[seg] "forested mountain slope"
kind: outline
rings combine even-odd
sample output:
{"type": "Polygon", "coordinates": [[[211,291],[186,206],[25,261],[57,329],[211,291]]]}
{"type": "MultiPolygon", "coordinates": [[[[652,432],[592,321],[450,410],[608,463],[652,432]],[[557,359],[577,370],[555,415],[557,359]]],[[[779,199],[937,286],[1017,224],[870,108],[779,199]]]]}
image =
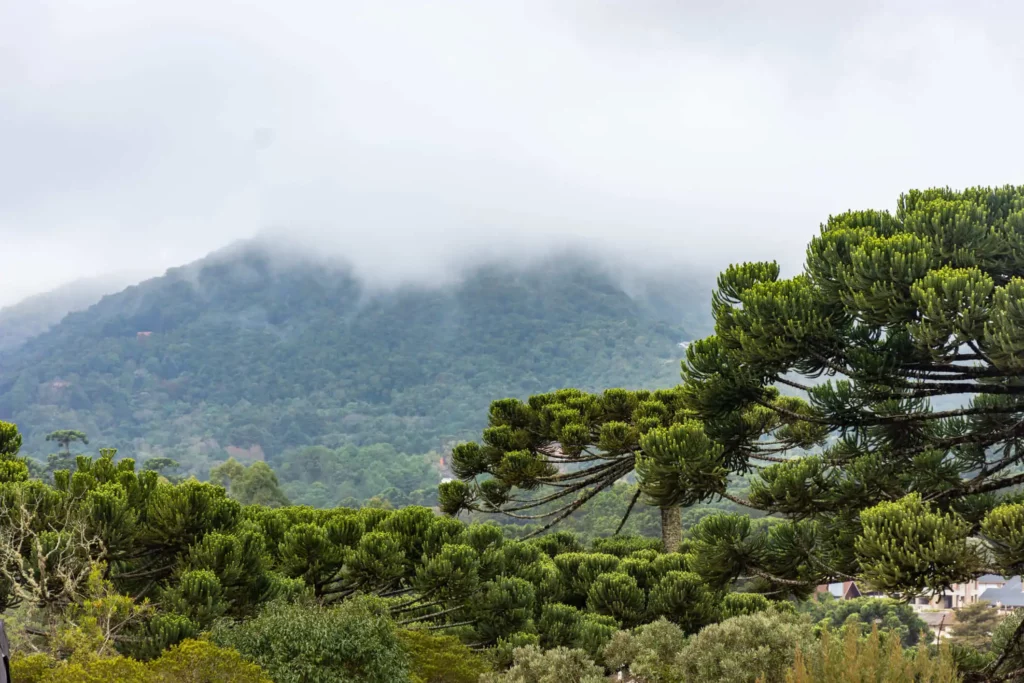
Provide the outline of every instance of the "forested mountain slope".
{"type": "Polygon", "coordinates": [[[693,320],[704,320],[711,287],[687,284],[684,276],[660,288],[644,282],[629,295],[611,274],[581,259],[550,259],[528,267],[482,266],[452,285],[371,292],[339,265],[271,254],[264,245],[249,242],[105,298],[87,310],[69,315],[57,327],[0,356],[0,419],[15,421],[26,435],[26,452],[38,457],[53,449],[42,438],[57,427],[87,431],[93,444],[115,446],[133,457],[171,456],[197,472],[231,454],[279,463],[284,451],[311,445],[336,447],[386,443],[410,454],[439,448],[445,440],[475,437],[484,423],[491,399],[526,395],[559,387],[668,386],[679,381],[680,342],[698,335],[675,324],[685,308],[693,320]]]}
{"type": "Polygon", "coordinates": [[[68,313],[85,309],[96,303],[105,295],[117,292],[130,283],[140,281],[141,277],[128,273],[76,280],[48,292],[32,296],[12,305],[0,308],[0,352],[16,348],[29,339],[44,332],[61,321],[68,313]]]}

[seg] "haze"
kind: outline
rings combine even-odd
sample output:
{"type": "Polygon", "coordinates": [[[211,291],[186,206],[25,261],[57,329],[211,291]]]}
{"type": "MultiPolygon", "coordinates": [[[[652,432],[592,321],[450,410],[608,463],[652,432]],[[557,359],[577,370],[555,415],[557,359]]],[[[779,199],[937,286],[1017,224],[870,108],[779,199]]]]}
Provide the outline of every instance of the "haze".
{"type": "Polygon", "coordinates": [[[828,215],[850,208],[892,208],[900,192],[918,186],[1023,183],[1024,50],[1017,36],[1024,11],[982,2],[847,3],[622,1],[404,2],[45,0],[0,0],[0,306],[80,276],[127,270],[159,271],[257,233],[350,259],[364,275],[383,283],[443,277],[479,257],[527,259],[552,247],[597,250],[622,258],[625,267],[719,268],[734,260],[775,258],[789,270],[799,267],[806,241],[828,215]]]}

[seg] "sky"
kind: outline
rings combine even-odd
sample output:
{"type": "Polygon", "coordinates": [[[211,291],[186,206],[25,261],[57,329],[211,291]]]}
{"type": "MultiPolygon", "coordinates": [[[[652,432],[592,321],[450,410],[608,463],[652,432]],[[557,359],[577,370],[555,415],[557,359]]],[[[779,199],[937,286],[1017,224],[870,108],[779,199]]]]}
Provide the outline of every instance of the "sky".
{"type": "Polygon", "coordinates": [[[128,270],[157,273],[254,234],[349,259],[364,276],[382,283],[437,279],[482,259],[529,260],[552,248],[598,250],[631,269],[657,266],[717,270],[736,260],[778,260],[789,273],[800,267],[806,242],[829,215],[853,208],[893,208],[901,191],[919,187],[1024,184],[1024,43],[1017,38],[1024,12],[1016,3],[898,2],[591,0],[431,0],[289,0],[0,0],[0,306],[75,278],[128,270]]]}

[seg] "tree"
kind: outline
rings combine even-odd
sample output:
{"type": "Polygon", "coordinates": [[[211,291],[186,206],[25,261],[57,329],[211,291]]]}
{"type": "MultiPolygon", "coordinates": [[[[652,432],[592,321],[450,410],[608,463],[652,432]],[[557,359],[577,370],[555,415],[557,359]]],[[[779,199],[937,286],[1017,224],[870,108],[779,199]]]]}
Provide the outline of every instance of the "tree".
{"type": "Polygon", "coordinates": [[[992,647],[993,633],[1002,619],[993,605],[986,601],[979,601],[955,610],[955,622],[952,628],[951,635],[952,642],[976,649],[981,652],[986,652],[992,647]]]}
{"type": "Polygon", "coordinates": [[[874,628],[866,638],[860,636],[857,630],[848,628],[841,639],[825,629],[816,648],[797,650],[792,668],[784,674],[786,683],[833,683],[839,681],[856,681],[860,683],[902,683],[909,681],[924,683],[958,683],[963,680],[958,670],[954,655],[946,644],[941,645],[936,656],[923,641],[913,650],[902,650],[897,632],[881,632],[874,628]]]}
{"type": "Polygon", "coordinates": [[[18,455],[22,444],[22,438],[15,424],[0,421],[0,483],[24,481],[29,477],[29,468],[26,459],[18,455]]]}
{"type": "Polygon", "coordinates": [[[614,635],[604,648],[603,657],[606,666],[613,671],[628,670],[631,675],[647,683],[675,683],[678,679],[678,673],[675,669],[675,661],[679,653],[686,645],[686,635],[678,626],[663,618],[628,631],[620,631],[614,635]]]}
{"type": "Polygon", "coordinates": [[[818,595],[816,600],[808,600],[800,605],[799,611],[809,615],[812,620],[821,627],[837,630],[851,623],[851,618],[856,622],[861,632],[866,635],[872,628],[877,627],[881,632],[896,631],[905,647],[913,647],[919,643],[921,635],[930,633],[930,629],[909,604],[896,600],[885,598],[860,597],[848,600],[838,600],[828,593],[818,595]]]}
{"type": "MultiPolygon", "coordinates": [[[[641,483],[622,514],[619,531],[642,494],[661,507],[661,529],[664,549],[671,551],[679,547],[682,534],[680,507],[718,498],[732,498],[727,489],[729,471],[723,447],[713,441],[684,405],[685,394],[679,389],[652,391],[607,390],[599,395],[568,389],[531,397],[527,402],[507,398],[492,402],[482,444],[470,442],[456,446],[452,453],[453,471],[460,479],[440,485],[439,498],[442,510],[453,515],[465,510],[501,513],[518,520],[546,520],[530,536],[543,533],[620,480],[637,470],[641,483]]],[[[792,429],[782,433],[784,422],[765,409],[756,407],[743,416],[752,426],[731,425],[738,437],[750,433],[754,426],[777,435],[779,442],[794,446],[808,444],[802,434],[792,429]]]]}
{"type": "Polygon", "coordinates": [[[271,679],[257,666],[243,659],[237,651],[218,647],[207,641],[187,640],[170,649],[154,661],[145,663],[121,656],[78,658],[60,660],[42,653],[18,658],[12,663],[13,680],[26,683],[75,683],[99,681],[117,681],[121,683],[209,683],[213,681],[228,683],[271,683],[271,679]]]}
{"type": "Polygon", "coordinates": [[[210,481],[226,488],[231,496],[244,505],[261,505],[272,507],[288,505],[289,501],[281,490],[276,476],[272,469],[264,462],[255,462],[245,467],[232,457],[224,463],[210,470],[210,481]]]}
{"type": "MultiPolygon", "coordinates": [[[[1024,482],[1020,467],[1024,461],[1024,308],[1024,187],[912,191],[900,198],[896,212],[856,211],[831,217],[808,247],[804,273],[783,280],[775,262],[733,265],[721,274],[713,300],[715,335],[689,345],[684,366],[684,405],[701,419],[734,471],[762,467],[751,483],[749,505],[791,519],[762,533],[721,534],[705,539],[727,562],[725,575],[759,574],[784,581],[808,583],[856,577],[880,590],[905,597],[943,589],[986,572],[1014,574],[1024,566],[1024,507],[1014,489],[1024,482]],[[816,452],[795,451],[755,428],[733,439],[726,430],[754,408],[764,408],[821,446],[816,452]]],[[[1005,660],[999,659],[988,673],[993,676],[1005,660]]]]}
{"type": "Polygon", "coordinates": [[[64,455],[70,456],[70,448],[72,443],[79,442],[86,446],[89,442],[85,433],[77,430],[64,429],[52,432],[45,437],[46,441],[51,441],[57,443],[60,447],[64,449],[64,455]]]}

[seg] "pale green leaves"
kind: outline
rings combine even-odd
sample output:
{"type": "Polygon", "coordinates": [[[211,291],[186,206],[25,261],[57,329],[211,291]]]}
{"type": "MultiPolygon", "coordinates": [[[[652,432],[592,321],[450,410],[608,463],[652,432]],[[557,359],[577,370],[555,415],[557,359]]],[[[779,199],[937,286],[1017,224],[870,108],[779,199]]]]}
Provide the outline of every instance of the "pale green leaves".
{"type": "Polygon", "coordinates": [[[915,493],[894,502],[885,502],[861,512],[862,533],[856,542],[856,550],[863,576],[868,584],[887,593],[912,597],[928,590],[937,592],[948,589],[954,583],[965,581],[975,574],[983,562],[978,550],[969,543],[970,525],[952,513],[941,513],[915,493]]]}

